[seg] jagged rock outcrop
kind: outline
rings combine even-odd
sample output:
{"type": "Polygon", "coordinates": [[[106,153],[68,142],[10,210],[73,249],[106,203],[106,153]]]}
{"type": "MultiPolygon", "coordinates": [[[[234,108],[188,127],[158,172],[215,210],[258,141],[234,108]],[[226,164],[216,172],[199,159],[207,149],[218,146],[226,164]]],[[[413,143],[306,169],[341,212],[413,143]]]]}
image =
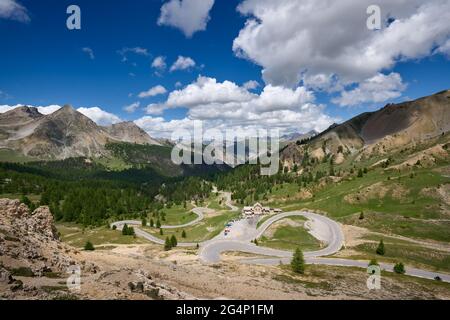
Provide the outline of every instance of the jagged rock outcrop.
{"type": "Polygon", "coordinates": [[[194,299],[191,295],[155,280],[149,272],[139,269],[119,268],[107,271],[102,270],[93,262],[97,256],[95,252],[89,252],[83,253],[61,242],[54,224],[52,215],[48,207],[41,207],[32,212],[17,200],[0,199],[0,298],[13,299],[49,299],[65,297],[76,297],[80,299],[160,299],[168,300],[177,299],[194,299]],[[82,274],[82,290],[73,292],[68,289],[66,282],[69,275],[67,271],[70,266],[78,266],[82,274]]]}
{"type": "Polygon", "coordinates": [[[68,267],[77,263],[77,261],[74,257],[77,252],[59,241],[57,232],[53,222],[53,217],[48,207],[40,207],[31,213],[27,206],[21,203],[17,200],[0,199],[0,260],[4,268],[11,270],[19,268],[26,268],[30,270],[33,275],[39,276],[46,272],[65,272],[68,267]]]}
{"type": "Polygon", "coordinates": [[[100,287],[104,285],[119,288],[127,287],[126,298],[133,298],[159,300],[193,300],[197,298],[174,287],[168,285],[155,280],[153,276],[148,272],[141,269],[135,270],[128,268],[119,269],[101,273],[97,280],[100,287]]]}

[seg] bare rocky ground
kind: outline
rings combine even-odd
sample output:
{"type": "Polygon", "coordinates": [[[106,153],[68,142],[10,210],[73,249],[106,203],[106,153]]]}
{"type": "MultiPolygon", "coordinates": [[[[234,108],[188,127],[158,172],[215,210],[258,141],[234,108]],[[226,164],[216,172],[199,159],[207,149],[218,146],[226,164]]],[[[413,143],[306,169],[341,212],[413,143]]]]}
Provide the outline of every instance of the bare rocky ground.
{"type": "Polygon", "coordinates": [[[102,269],[116,269],[120,266],[126,265],[132,270],[144,270],[158,282],[188,293],[198,299],[289,299],[403,299],[450,299],[450,287],[445,284],[434,283],[429,281],[418,281],[412,278],[387,274],[382,281],[382,291],[369,291],[366,286],[367,275],[364,270],[338,267],[309,266],[305,275],[301,276],[293,274],[285,267],[252,266],[240,264],[237,259],[249,256],[232,253],[227,255],[222,263],[215,265],[203,265],[197,260],[195,250],[177,249],[167,253],[162,251],[158,246],[150,245],[141,245],[137,246],[120,246],[110,251],[102,252],[98,251],[86,254],[102,269]]]}
{"type": "Polygon", "coordinates": [[[27,207],[16,200],[0,199],[0,299],[98,299],[141,299],[145,298],[160,299],[179,299],[192,298],[187,294],[180,292],[176,289],[154,281],[151,275],[144,270],[130,269],[126,263],[113,268],[99,267],[94,256],[87,255],[60,242],[58,236],[51,213],[47,207],[41,207],[31,213],[27,207]],[[66,272],[70,266],[79,266],[82,274],[81,292],[69,292],[65,280],[71,275],[66,272]]]}
{"type": "MultiPolygon", "coordinates": [[[[390,274],[382,275],[382,289],[378,291],[369,291],[366,286],[367,275],[364,270],[338,267],[308,266],[305,275],[295,275],[285,267],[252,266],[240,264],[237,259],[249,256],[233,253],[226,254],[223,262],[216,265],[204,265],[197,258],[197,252],[193,249],[176,249],[165,253],[160,246],[150,244],[128,245],[107,245],[92,252],[80,251],[69,247],[58,240],[49,210],[43,206],[31,214],[27,208],[16,201],[0,200],[0,298],[9,299],[257,299],[450,299],[450,286],[446,284],[390,274]],[[69,292],[66,286],[66,267],[76,264],[81,266],[81,290],[77,292],[69,292]],[[32,276],[17,272],[20,267],[31,269],[32,276]]],[[[354,235],[352,242],[356,241],[362,230],[351,230],[354,235]]]]}

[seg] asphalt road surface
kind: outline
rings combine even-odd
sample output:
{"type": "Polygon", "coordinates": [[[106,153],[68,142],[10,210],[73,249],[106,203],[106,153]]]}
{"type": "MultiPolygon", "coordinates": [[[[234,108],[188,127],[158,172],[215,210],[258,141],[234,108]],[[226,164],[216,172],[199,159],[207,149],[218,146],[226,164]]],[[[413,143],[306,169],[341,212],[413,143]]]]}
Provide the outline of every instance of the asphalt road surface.
{"type": "MultiPolygon", "coordinates": [[[[191,210],[191,212],[195,213],[198,217],[194,220],[185,224],[172,226],[166,225],[162,225],[161,228],[164,229],[172,229],[185,228],[190,226],[195,225],[204,219],[204,211],[209,210],[206,208],[197,207],[191,210]]],[[[133,226],[142,226],[142,222],[137,220],[123,220],[125,221],[120,221],[112,223],[110,227],[116,226],[120,231],[123,227],[123,225],[128,224],[126,225],[133,226]]],[[[146,226],[150,226],[149,222],[146,226]]]]}
{"type": "MultiPolygon", "coordinates": [[[[340,225],[327,217],[310,212],[294,211],[271,216],[257,228],[258,219],[242,219],[233,223],[227,235],[222,233],[210,240],[198,243],[200,245],[199,257],[202,262],[210,264],[220,262],[221,254],[227,252],[241,252],[264,256],[268,258],[250,258],[240,259],[242,263],[248,264],[271,265],[287,264],[291,261],[293,253],[289,251],[260,247],[250,242],[254,239],[258,239],[275,222],[289,217],[300,216],[307,218],[307,225],[311,234],[326,245],[323,249],[304,253],[306,263],[311,264],[365,268],[368,268],[368,261],[363,261],[333,258],[324,258],[339,252],[344,242],[344,237],[340,225]]],[[[129,220],[112,223],[111,227],[115,225],[120,231],[125,224],[135,226],[135,235],[164,246],[164,241],[139,228],[141,221],[129,220]]],[[[439,276],[444,282],[450,282],[450,275],[408,267],[406,266],[406,275],[427,279],[434,279],[439,276]]],[[[196,224],[204,219],[204,213],[211,209],[197,207],[192,210],[199,218],[186,224],[175,226],[162,226],[162,228],[169,229],[185,228],[196,224]]],[[[233,211],[240,210],[231,204],[231,193],[222,192],[225,197],[227,206],[233,211]]],[[[393,264],[380,263],[380,267],[386,271],[393,272],[393,264]]],[[[177,243],[181,247],[195,247],[197,243],[177,243]]]]}
{"type": "MultiPolygon", "coordinates": [[[[363,261],[353,260],[334,258],[315,258],[305,257],[305,262],[308,264],[322,265],[350,267],[367,268],[370,261],[363,261]]],[[[445,282],[450,282],[450,275],[442,273],[423,270],[409,267],[405,265],[406,275],[433,280],[437,277],[439,277],[445,282]]],[[[271,265],[273,266],[281,264],[290,264],[291,258],[263,258],[259,259],[244,259],[239,262],[247,264],[267,265],[271,265]]],[[[382,270],[389,272],[393,272],[394,264],[380,263],[379,264],[382,270]]]]}
{"type": "Polygon", "coordinates": [[[334,221],[328,218],[314,213],[297,211],[293,212],[284,213],[270,217],[258,228],[256,228],[256,222],[249,220],[240,220],[234,224],[238,226],[232,226],[230,234],[225,238],[222,234],[213,239],[202,244],[199,256],[202,261],[206,263],[215,263],[219,262],[221,253],[225,252],[236,251],[283,258],[291,258],[293,253],[289,251],[279,250],[256,246],[249,241],[260,238],[268,228],[274,223],[282,219],[295,216],[302,216],[313,222],[315,230],[311,230],[312,235],[315,232],[327,235],[321,239],[327,246],[321,250],[304,253],[305,257],[320,257],[334,254],[339,251],[343,244],[344,238],[340,226],[334,221]],[[246,231],[233,233],[234,228],[246,231]]]}

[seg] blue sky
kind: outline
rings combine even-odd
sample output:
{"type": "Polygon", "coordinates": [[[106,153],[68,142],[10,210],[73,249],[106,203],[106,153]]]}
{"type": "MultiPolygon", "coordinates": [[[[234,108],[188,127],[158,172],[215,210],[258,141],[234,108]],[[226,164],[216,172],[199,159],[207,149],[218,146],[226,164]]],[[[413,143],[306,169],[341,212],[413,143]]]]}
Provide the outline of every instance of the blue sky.
{"type": "MultiPolygon", "coordinates": [[[[177,0],[123,1],[89,0],[63,1],[0,0],[0,38],[3,46],[0,52],[0,105],[9,106],[24,104],[39,106],[71,104],[75,107],[98,107],[122,120],[140,120],[139,124],[153,135],[164,135],[174,126],[185,125],[184,120],[198,118],[210,122],[212,126],[254,126],[253,116],[248,116],[246,108],[257,114],[267,113],[261,124],[273,123],[269,117],[284,119],[293,115],[293,119],[280,127],[288,131],[315,129],[323,129],[333,122],[347,119],[364,111],[375,110],[390,102],[396,102],[419,97],[450,88],[450,63],[448,56],[450,26],[442,26],[432,43],[417,39],[422,47],[431,47],[425,53],[415,48],[401,54],[393,52],[376,66],[366,68],[367,61],[353,68],[343,67],[339,56],[324,62],[325,67],[317,64],[317,57],[323,55],[324,44],[310,38],[298,52],[299,61],[295,61],[297,52],[288,55],[290,49],[282,47],[298,39],[287,26],[293,23],[281,20],[272,23],[271,18],[283,12],[283,5],[289,5],[289,0],[280,1],[280,11],[267,1],[209,0],[211,9],[195,0],[184,0],[189,7],[177,0]],[[313,85],[301,77],[292,80],[292,72],[282,73],[288,69],[295,70],[294,78],[304,71],[310,76],[333,74],[337,80],[334,84],[313,85]],[[81,8],[81,30],[67,30],[66,25],[66,8],[74,3],[81,8]],[[292,95],[298,102],[286,101],[286,109],[277,107],[285,103],[277,92],[272,92],[262,99],[261,94],[268,85],[278,88],[287,88],[286,96],[301,88],[311,93],[307,98],[304,91],[292,95]],[[157,23],[162,15],[162,6],[170,2],[181,5],[181,18],[174,13],[166,17],[166,22],[157,23]],[[179,56],[192,59],[196,64],[183,70],[169,71],[179,56]],[[192,90],[199,94],[218,95],[218,99],[200,103],[185,98],[192,90]],[[156,86],[163,86],[166,92],[153,97],[139,98],[138,94],[156,86]],[[157,56],[165,57],[165,70],[150,67],[157,56]],[[241,85],[250,80],[259,82],[258,88],[243,89],[241,85]],[[247,21],[259,22],[260,32],[245,27],[247,21]],[[123,108],[138,102],[140,107],[132,114],[123,108]],[[205,29],[186,35],[187,30],[203,24],[205,29]],[[179,90],[177,103],[171,101],[169,93],[179,90]],[[192,20],[194,25],[177,24],[177,19],[192,20]],[[194,91],[209,82],[211,91],[194,91]],[[262,15],[257,11],[265,6],[266,12],[262,15]],[[347,99],[339,99],[343,92],[347,92],[347,99]],[[193,86],[191,91],[184,91],[189,83],[193,86]],[[205,110],[215,109],[212,113],[205,116],[205,110]],[[238,44],[233,51],[233,43],[238,38],[238,44]],[[223,92],[231,93],[225,99],[223,92]],[[205,14],[198,16],[198,12],[203,10],[205,14]],[[223,85],[226,80],[233,85],[223,85]],[[385,87],[379,82],[391,84],[385,87]],[[155,129],[160,124],[164,129],[155,129]],[[156,107],[148,108],[153,103],[156,107]]],[[[405,24],[414,20],[415,9],[390,5],[388,13],[405,24]]],[[[361,50],[361,39],[343,49],[361,50]]],[[[394,31],[385,35],[388,46],[394,31]]],[[[372,44],[379,43],[371,31],[367,37],[374,37],[372,44]]],[[[352,36],[348,35],[341,43],[352,41],[352,36]]],[[[435,0],[435,6],[445,5],[443,1],[435,0]]],[[[335,44],[333,50],[340,51],[340,44],[335,44]]],[[[365,12],[361,12],[361,21],[366,20],[365,12]]],[[[302,12],[292,15],[300,19],[302,12]]]]}

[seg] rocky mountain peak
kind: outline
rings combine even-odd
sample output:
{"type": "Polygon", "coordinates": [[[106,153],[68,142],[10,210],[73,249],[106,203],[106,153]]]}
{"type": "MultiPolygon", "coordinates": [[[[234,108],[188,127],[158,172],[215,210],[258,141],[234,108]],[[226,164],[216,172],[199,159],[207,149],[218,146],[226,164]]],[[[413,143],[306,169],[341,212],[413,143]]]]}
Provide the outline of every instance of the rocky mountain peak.
{"type": "Polygon", "coordinates": [[[43,115],[39,112],[37,108],[25,106],[22,106],[6,112],[0,115],[2,119],[6,119],[11,121],[12,122],[19,122],[23,120],[28,120],[37,119],[43,117],[43,115]]]}
{"type": "Polygon", "coordinates": [[[81,113],[80,113],[76,110],[70,105],[64,105],[64,106],[52,114],[62,116],[60,115],[66,116],[71,115],[69,116],[81,115],[81,113]]]}
{"type": "Polygon", "coordinates": [[[75,112],[75,109],[71,106],[73,105],[67,104],[66,104],[60,109],[67,112],[75,112]]]}
{"type": "Polygon", "coordinates": [[[39,117],[43,116],[38,110],[37,108],[26,106],[21,106],[23,107],[19,107],[13,110],[12,111],[12,112],[26,114],[31,116],[32,117],[39,117]]]}
{"type": "Polygon", "coordinates": [[[112,126],[105,127],[105,129],[112,137],[116,139],[124,142],[145,144],[160,145],[160,142],[153,139],[142,129],[133,122],[128,120],[127,122],[123,122],[111,125],[112,126]]]}
{"type": "Polygon", "coordinates": [[[433,95],[397,104],[388,104],[378,111],[363,113],[341,124],[334,124],[326,130],[313,138],[306,146],[299,146],[292,142],[283,152],[281,156],[286,165],[292,165],[302,160],[305,153],[314,158],[322,160],[327,156],[334,156],[336,165],[342,163],[350,154],[354,155],[359,152],[366,157],[375,155],[398,152],[409,146],[414,148],[419,144],[431,143],[433,139],[443,136],[450,131],[450,90],[445,90],[433,95]]]}

